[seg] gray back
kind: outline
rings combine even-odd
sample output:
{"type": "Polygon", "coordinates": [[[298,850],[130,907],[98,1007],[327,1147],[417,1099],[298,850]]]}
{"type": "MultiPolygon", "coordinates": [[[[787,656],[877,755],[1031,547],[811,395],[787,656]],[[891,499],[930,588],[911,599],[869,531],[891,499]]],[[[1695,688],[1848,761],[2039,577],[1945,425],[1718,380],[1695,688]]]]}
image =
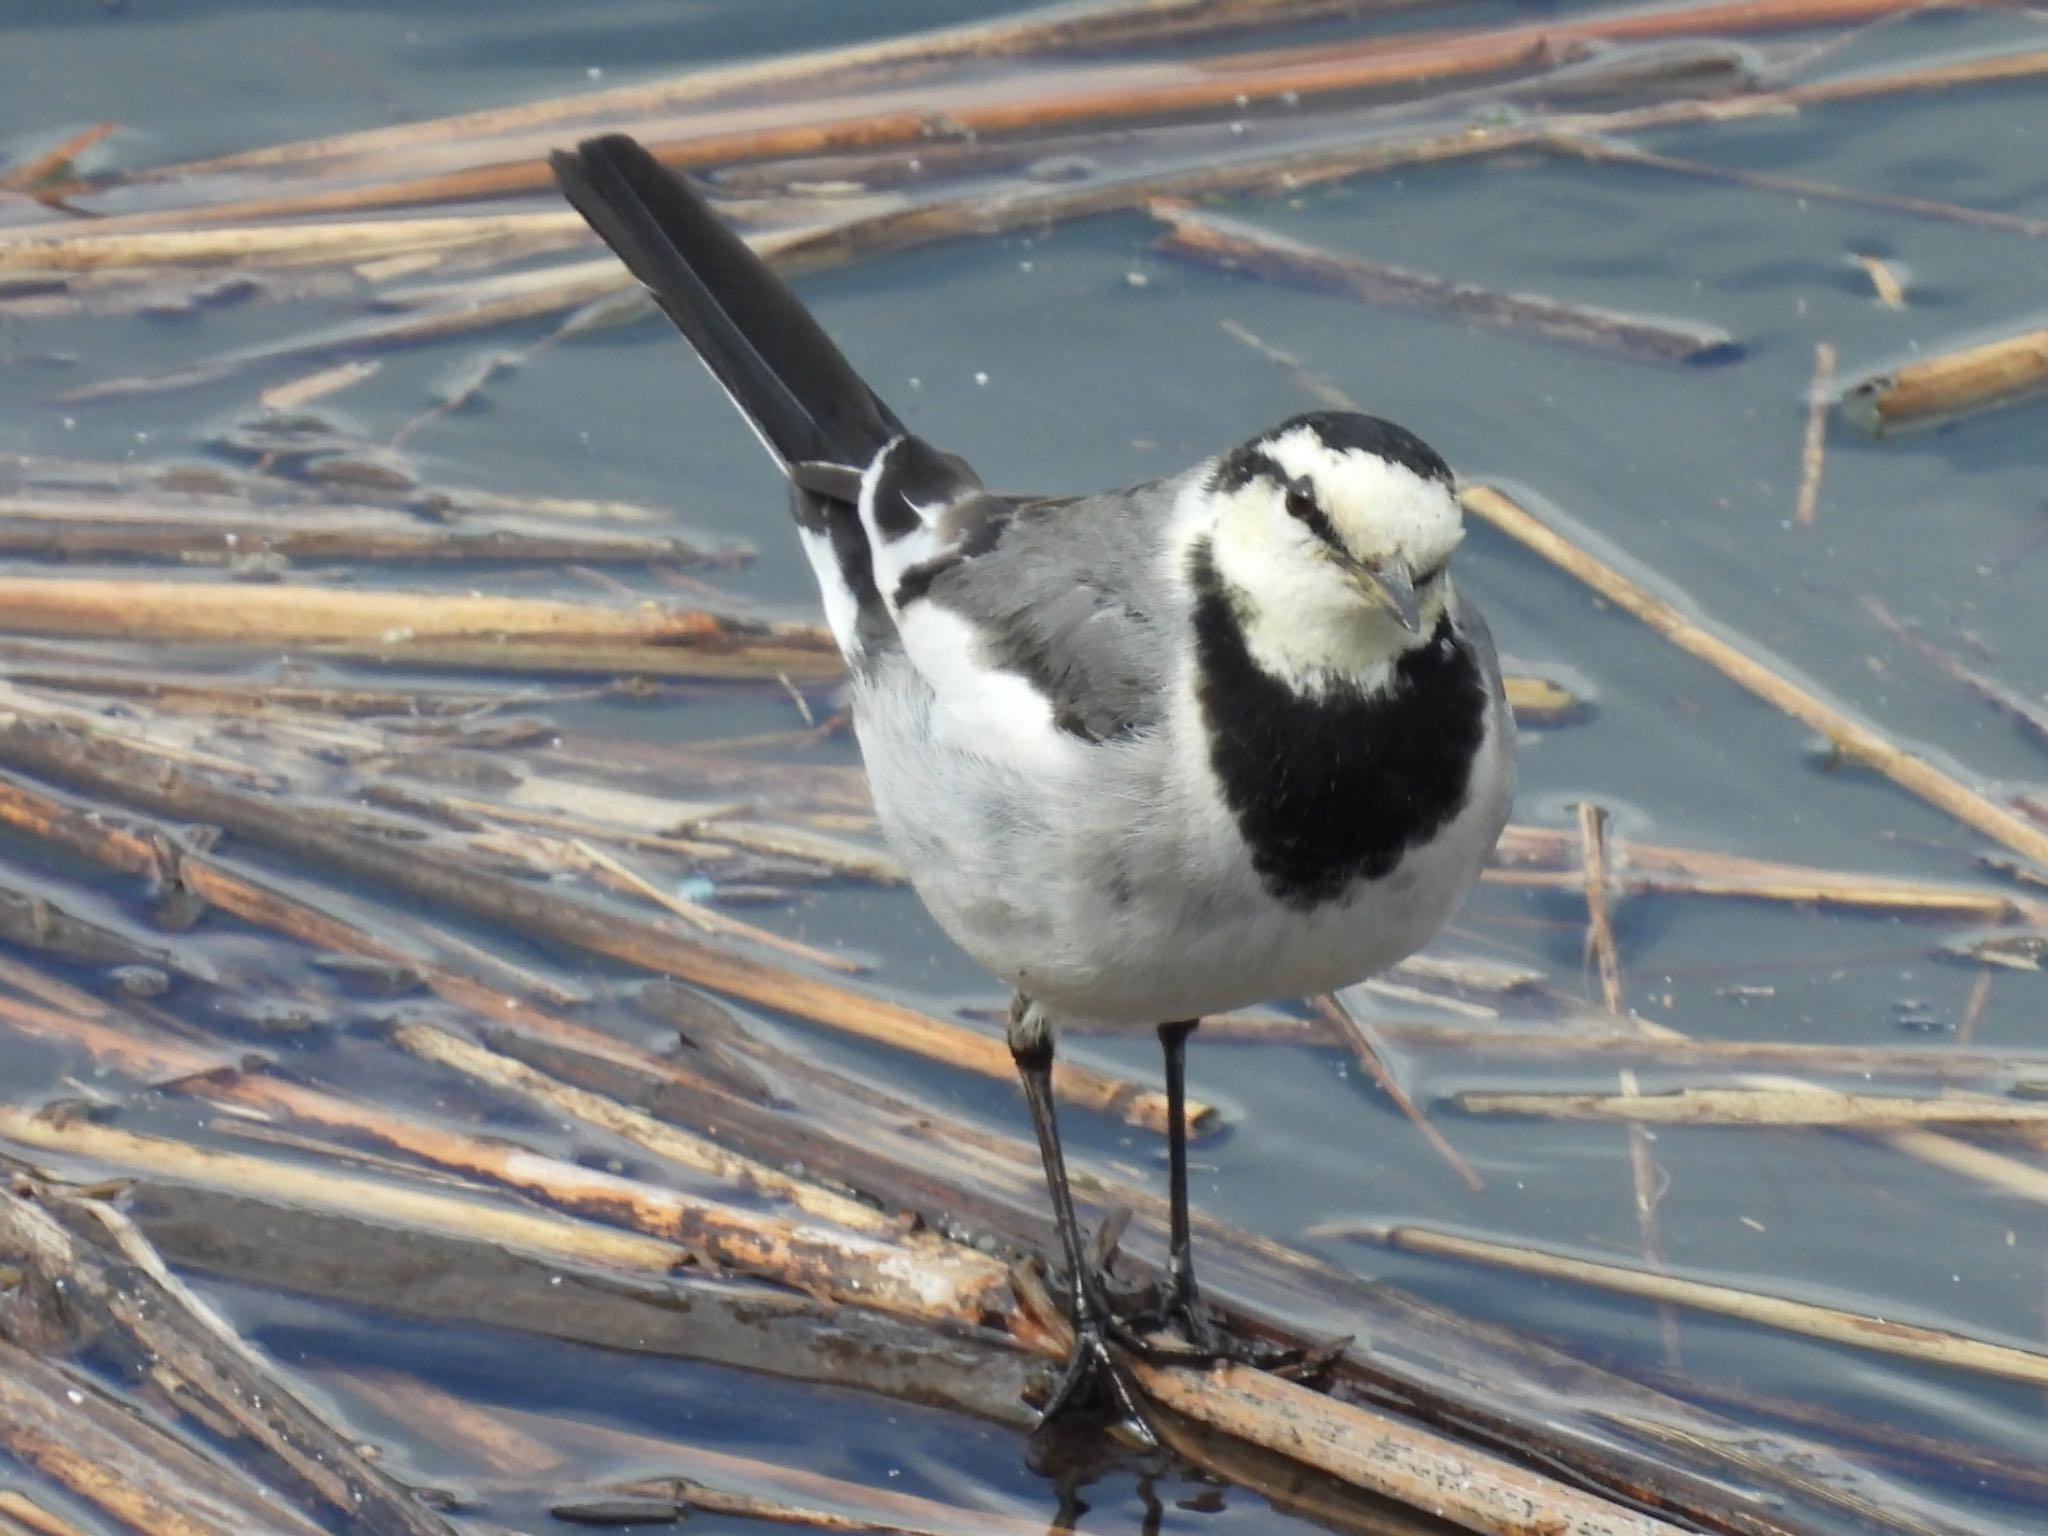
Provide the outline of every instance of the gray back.
{"type": "Polygon", "coordinates": [[[982,635],[988,663],[1024,676],[1051,699],[1060,728],[1094,741],[1126,736],[1158,723],[1171,703],[1179,640],[1164,561],[1173,502],[1199,468],[1181,476],[1076,500],[1019,501],[993,548],[944,572],[931,586],[929,598],[965,616],[982,635]]]}

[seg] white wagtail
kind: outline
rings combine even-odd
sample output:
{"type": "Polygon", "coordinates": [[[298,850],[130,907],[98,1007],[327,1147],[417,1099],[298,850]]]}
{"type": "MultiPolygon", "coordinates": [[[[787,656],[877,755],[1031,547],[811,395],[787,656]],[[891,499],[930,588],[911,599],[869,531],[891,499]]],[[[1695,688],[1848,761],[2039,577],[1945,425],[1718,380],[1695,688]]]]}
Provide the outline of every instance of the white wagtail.
{"type": "Polygon", "coordinates": [[[1008,1042],[1024,1083],[1069,1271],[1077,1345],[1046,1411],[1095,1394],[1130,1418],[1137,1410],[1109,1340],[1132,1341],[1083,1245],[1067,1183],[1050,1088],[1054,1018],[1155,1025],[1164,1048],[1170,1115],[1171,1252],[1157,1320],[1176,1324],[1191,1344],[1174,1358],[1256,1355],[1220,1332],[1198,1304],[1190,1257],[1183,1102],[1185,1040],[1203,1014],[1352,984],[1416,950],[1444,923],[1496,841],[1513,795],[1512,725],[1487,627],[1446,573],[1463,528],[1450,469],[1414,434],[1376,417],[1336,411],[1299,416],[1173,477],[1078,499],[994,495],[964,461],[913,436],[857,374],[794,295],[692,191],[632,139],[613,135],[553,158],[560,187],[688,338],[789,476],[800,535],[853,679],[854,720],[880,822],[932,916],[964,949],[1016,989],[1008,1042]]]}

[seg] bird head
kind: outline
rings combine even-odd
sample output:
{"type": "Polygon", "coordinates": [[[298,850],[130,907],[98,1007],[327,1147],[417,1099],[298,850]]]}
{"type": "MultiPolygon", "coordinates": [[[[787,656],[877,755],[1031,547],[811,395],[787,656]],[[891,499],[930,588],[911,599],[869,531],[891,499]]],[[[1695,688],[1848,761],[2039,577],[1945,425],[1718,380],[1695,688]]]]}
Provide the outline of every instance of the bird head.
{"type": "Polygon", "coordinates": [[[1292,418],[1217,460],[1203,488],[1214,517],[1208,533],[1216,573],[1230,591],[1255,652],[1269,669],[1282,673],[1368,670],[1431,638],[1448,600],[1447,561],[1464,534],[1452,473],[1442,458],[1409,431],[1378,418],[1349,412],[1318,412],[1292,418]]]}

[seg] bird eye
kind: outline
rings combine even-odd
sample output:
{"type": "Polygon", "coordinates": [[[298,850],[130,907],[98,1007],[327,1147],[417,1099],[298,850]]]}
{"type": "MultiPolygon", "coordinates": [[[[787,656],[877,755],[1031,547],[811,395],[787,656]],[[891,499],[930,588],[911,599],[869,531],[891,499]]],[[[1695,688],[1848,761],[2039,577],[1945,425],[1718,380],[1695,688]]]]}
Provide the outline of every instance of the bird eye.
{"type": "Polygon", "coordinates": [[[1294,479],[1287,488],[1285,499],[1286,510],[1293,516],[1299,518],[1311,518],[1318,512],[1318,506],[1313,483],[1308,475],[1302,475],[1294,479]]]}

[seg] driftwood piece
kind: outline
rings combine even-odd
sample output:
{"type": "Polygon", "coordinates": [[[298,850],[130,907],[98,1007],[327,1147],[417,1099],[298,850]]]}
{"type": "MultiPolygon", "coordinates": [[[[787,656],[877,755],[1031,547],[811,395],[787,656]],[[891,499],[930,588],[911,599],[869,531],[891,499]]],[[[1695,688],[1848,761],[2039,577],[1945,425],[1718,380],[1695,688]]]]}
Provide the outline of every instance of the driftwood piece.
{"type": "Polygon", "coordinates": [[[869,1308],[816,1300],[753,1283],[720,1281],[686,1269],[663,1275],[634,1273],[556,1253],[543,1257],[462,1232],[393,1225],[374,1212],[308,1206],[266,1195],[142,1177],[122,1195],[122,1206],[167,1258],[183,1268],[431,1321],[474,1323],[608,1349],[727,1365],[955,1410],[1022,1429],[1033,1420],[1020,1394],[1044,1361],[990,1329],[949,1329],[927,1318],[912,1325],[869,1308]]]}
{"type": "MultiPolygon", "coordinates": [[[[1331,1271],[1298,1253],[1197,1215],[1207,1294],[1246,1332],[1304,1346],[1347,1330],[1372,1339],[1372,1348],[1337,1361],[1332,1373],[1349,1389],[1497,1447],[1541,1447],[1544,1458],[1575,1467],[1596,1486],[1615,1486],[1593,1467],[1657,1482],[1660,1497],[1708,1530],[1762,1533],[1803,1529],[1793,1507],[1847,1509],[1864,1516],[1899,1505],[1897,1492],[1870,1487],[1842,1467],[1809,1484],[1803,1471],[1787,1483],[1782,1455],[1811,1455],[1749,1442],[1738,1453],[1725,1429],[1699,1429],[1675,1463],[1669,1453],[1669,1402],[1630,1402],[1629,1390],[1531,1342],[1458,1319],[1331,1271]],[[1717,1475],[1775,1488],[1791,1505],[1758,1524],[1755,1510],[1727,1508],[1715,1477],[1694,1485],[1680,1466],[1710,1445],[1733,1457],[1717,1475]],[[1663,1446],[1650,1464],[1617,1449],[1622,1442],[1663,1446]],[[1233,1303],[1241,1294],[1261,1297],[1260,1309],[1233,1303]],[[1638,1412],[1641,1427],[1657,1426],[1649,1441],[1637,1440],[1638,1412]],[[1578,1410],[1600,1405],[1590,1421],[1578,1410]]],[[[665,1101],[663,1107],[696,1122],[716,1118],[721,1136],[766,1158],[779,1146],[809,1167],[828,1168],[860,1190],[925,1214],[985,1245],[990,1235],[1027,1252],[1050,1243],[1049,1225],[1037,1211],[1037,1170],[1029,1148],[1011,1143],[1005,1152],[993,1139],[946,1127],[922,1109],[915,1127],[877,1090],[819,1073],[819,1087],[836,1101],[829,1117],[774,1115],[743,1105],[736,1114],[702,1098],[665,1101]],[[933,1183],[930,1170],[939,1147],[948,1173],[933,1183]]],[[[1164,1231],[1164,1203],[1148,1192],[1091,1178],[1077,1188],[1086,1203],[1131,1208],[1151,1233],[1164,1231]]],[[[776,1059],[772,1065],[797,1089],[803,1064],[776,1059]]],[[[1122,1254],[1117,1261],[1143,1279],[1151,1271],[1122,1254]]],[[[1871,1528],[1890,1529],[1892,1516],[1882,1515],[1871,1528]]],[[[503,1031],[502,1048],[522,1049],[503,1031]]]]}
{"type": "MultiPolygon", "coordinates": [[[[1492,1506],[1513,1510],[1533,1486],[1548,1486],[1551,1503],[1574,1512],[1587,1536],[1666,1536],[1677,1529],[1557,1484],[1532,1482],[1532,1475],[1491,1456],[1402,1425],[1390,1429],[1382,1417],[1296,1387],[1287,1401],[1288,1437],[1283,1449],[1350,1480],[1365,1468],[1384,1465],[1387,1477],[1414,1489],[1413,1477],[1453,1480],[1463,1493],[1454,1517],[1465,1529],[1489,1536],[1526,1536],[1541,1529],[1472,1514],[1492,1506]],[[1413,1473],[1403,1469],[1423,1456],[1413,1473]]],[[[269,1187],[331,1209],[390,1211],[406,1220],[436,1225],[459,1216],[504,1241],[527,1247],[550,1236],[560,1220],[489,1210],[462,1196],[416,1191],[316,1169],[280,1169],[271,1162],[73,1121],[59,1122],[0,1107],[0,1136],[15,1143],[110,1161],[119,1166],[234,1188],[269,1187]]],[[[1240,1396],[1266,1393],[1254,1385],[1231,1393],[1215,1373],[1178,1373],[1162,1389],[1177,1411],[1201,1413],[1242,1436],[1240,1396]]],[[[914,1273],[902,1276],[924,1295],[905,1315],[976,1316],[986,1314],[986,1280],[961,1293],[952,1274],[906,1255],[914,1273]]],[[[1059,1346],[1038,1320],[1013,1309],[1004,1319],[1009,1330],[1044,1353],[1056,1353],[1059,1346]]],[[[585,1256],[633,1254],[622,1233],[601,1242],[592,1228],[573,1239],[585,1256]]],[[[784,1278],[806,1290],[833,1264],[828,1256],[822,1271],[802,1260],[784,1278]]],[[[657,1242],[633,1257],[641,1266],[684,1251],[657,1242]]],[[[955,1265],[974,1265],[1001,1279],[1003,1267],[959,1249],[955,1265]]],[[[874,1246],[865,1239],[821,1234],[827,1244],[865,1252],[874,1246]]]]}
{"type": "Polygon", "coordinates": [[[1845,416],[1879,434],[2015,400],[2048,387],[2048,328],[2017,334],[1945,354],[1921,358],[1849,385],[1842,398],[1845,416]]]}
{"type": "MultiPolygon", "coordinates": [[[[1260,1291],[1272,1295],[1275,1283],[1325,1329],[1341,1321],[1368,1329],[1376,1344],[1371,1358],[1339,1364],[1340,1377],[1370,1387],[1378,1402],[1395,1402],[1504,1445],[1521,1446],[1538,1423],[1546,1457],[1563,1456],[1597,1483],[1620,1445],[1629,1439],[1629,1388],[1541,1351],[1488,1329],[1434,1318],[1415,1331],[1424,1314],[1294,1255],[1204,1221],[1204,1243],[1212,1280],[1228,1286],[1256,1273],[1260,1291]],[[1600,1404],[1597,1433],[1572,1407],[1582,1391],[1600,1404]],[[1537,1391],[1542,1405],[1521,1402],[1518,1382],[1537,1391]]],[[[233,1190],[261,1189],[268,1195],[329,1209],[462,1233],[536,1252],[662,1275],[686,1258],[688,1249],[641,1234],[482,1204],[470,1197],[218,1152],[78,1121],[61,1122],[9,1109],[0,1113],[0,1135],[27,1145],[233,1190]]],[[[1706,1490],[1722,1486],[1662,1457],[1647,1466],[1638,1455],[1621,1457],[1629,1487],[1648,1476],[1664,1497],[1709,1529],[1758,1536],[1807,1531],[1798,1510],[1817,1497],[1823,1506],[1848,1501],[1860,1510],[1886,1498],[1913,1512],[1916,1507],[1896,1490],[1881,1496],[1841,1468],[1809,1485],[1803,1474],[1793,1487],[1774,1471],[1771,1447],[1750,1437],[1740,1442],[1741,1476],[1777,1488],[1778,1509],[1762,1521],[1752,1511],[1723,1509],[1706,1490]]],[[[937,1126],[928,1113],[908,1118],[901,1107],[866,1126],[857,1121],[843,1133],[883,1152],[893,1139],[912,1168],[929,1169],[937,1126]]],[[[1351,1446],[1344,1454],[1357,1455],[1360,1424],[1318,1412],[1304,1446],[1351,1446]]],[[[496,1149],[483,1159],[486,1170],[532,1187],[547,1160],[496,1149]]],[[[1016,1206],[976,1201],[967,1186],[952,1185],[945,1209],[992,1216],[998,1229],[1018,1227],[1016,1206]]],[[[953,1180],[975,1167],[992,1168],[987,1140],[947,1141],[953,1180]]],[[[1000,1165],[1014,1175],[1007,1188],[1037,1193],[1028,1151],[1016,1145],[1000,1165]]],[[[812,1165],[861,1170],[862,1179],[886,1177],[886,1167],[870,1160],[812,1156],[812,1165]]],[[[448,1142],[448,1133],[424,1129],[400,1133],[400,1143],[427,1152],[448,1142]]],[[[940,1271],[926,1270],[934,1289],[916,1306],[944,1310],[953,1291],[940,1271]]],[[[1094,1189],[1099,1198],[1133,1197],[1159,1222],[1158,1199],[1111,1186],[1094,1189]]],[[[557,1176],[580,1189],[611,1183],[567,1165],[557,1176]]],[[[1674,1405],[1656,1399],[1649,1422],[1668,1435],[1674,1405]]],[[[1700,1444],[1721,1447],[1707,1459],[1727,1454],[1735,1443],[1719,1431],[1701,1431],[1700,1444]]],[[[1913,1513],[1905,1530],[1967,1530],[1913,1513]]],[[[136,1044],[100,1039],[130,1064],[151,1059],[134,1055],[136,1044]]],[[[1272,1319],[1249,1319],[1233,1308],[1240,1320],[1274,1337],[1272,1319]]],[[[1004,1269],[974,1254],[972,1263],[999,1280],[1004,1269]]],[[[1025,1340],[1041,1350],[1050,1344],[1041,1331],[1025,1340]]],[[[627,1214],[644,1197],[638,1192],[614,1214],[627,1214]]],[[[1022,1223],[1028,1231],[1044,1226],[1035,1211],[1022,1223]]],[[[815,1290],[821,1281],[814,1271],[800,1283],[815,1290]]],[[[873,1240],[848,1236],[849,1249],[862,1246],[873,1240]]],[[[1014,1330],[1022,1320],[1015,1312],[1003,1314],[1014,1330]]],[[[760,1261],[770,1250],[755,1249],[749,1261],[760,1261]]],[[[358,1128],[376,1129],[358,1113],[358,1128]]],[[[906,1251],[905,1262],[926,1268],[906,1251]]],[[[1872,1529],[1895,1529],[1883,1520],[1872,1529]]],[[[730,1128],[720,1115],[721,1136],[730,1128]]]]}
{"type": "MultiPolygon", "coordinates": [[[[5,1331],[19,1343],[32,1336],[46,1348],[66,1333],[101,1359],[118,1359],[215,1431],[238,1441],[275,1482],[311,1513],[326,1508],[369,1536],[452,1536],[448,1525],[358,1453],[352,1443],[305,1406],[282,1379],[168,1274],[145,1243],[124,1241],[127,1224],[101,1205],[77,1199],[51,1184],[17,1178],[0,1200],[0,1244],[28,1276],[29,1306],[62,1295],[57,1312],[33,1320],[11,1315],[5,1331]]],[[[296,1528],[281,1509],[266,1522],[296,1528]]]]}

